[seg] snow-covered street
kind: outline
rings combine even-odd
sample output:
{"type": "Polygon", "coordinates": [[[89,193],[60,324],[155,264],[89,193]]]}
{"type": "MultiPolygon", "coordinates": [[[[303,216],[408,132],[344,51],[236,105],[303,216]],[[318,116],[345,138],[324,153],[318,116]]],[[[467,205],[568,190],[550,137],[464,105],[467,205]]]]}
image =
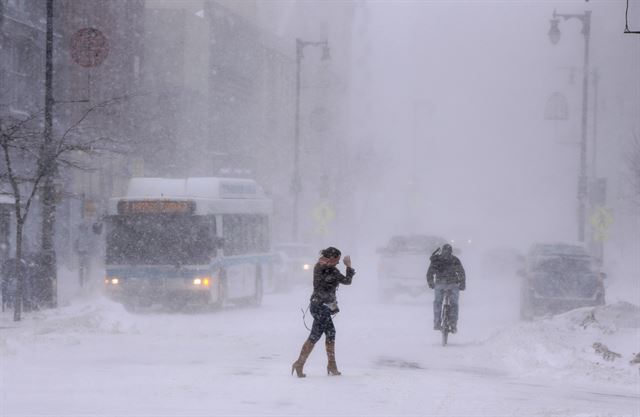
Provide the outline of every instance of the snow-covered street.
{"type": "Polygon", "coordinates": [[[588,319],[591,308],[579,309],[557,317],[520,323],[513,300],[490,298],[491,290],[475,283],[461,298],[460,332],[451,338],[449,347],[440,346],[440,334],[431,330],[431,295],[402,303],[379,304],[374,301],[370,275],[364,270],[351,287],[340,287],[341,313],[336,317],[338,366],[344,374],[338,378],[325,376],[326,358],[322,341],[315,347],[305,368],[308,377],[302,380],[290,375],[291,367],[307,334],[300,312],[308,297],[308,288],[297,288],[286,294],[266,294],[262,308],[227,307],[222,310],[179,314],[153,310],[131,315],[120,305],[99,296],[63,308],[30,314],[20,323],[11,322],[11,313],[3,313],[0,325],[1,390],[1,416],[67,415],[434,415],[487,416],[492,415],[597,416],[640,415],[639,366],[628,364],[639,343],[640,310],[630,303],[618,302],[595,310],[594,320],[588,319]],[[623,356],[607,362],[591,348],[598,341],[623,356]]]}
{"type": "Polygon", "coordinates": [[[373,416],[504,417],[640,417],[640,0],[0,0],[0,417],[373,416]]]}

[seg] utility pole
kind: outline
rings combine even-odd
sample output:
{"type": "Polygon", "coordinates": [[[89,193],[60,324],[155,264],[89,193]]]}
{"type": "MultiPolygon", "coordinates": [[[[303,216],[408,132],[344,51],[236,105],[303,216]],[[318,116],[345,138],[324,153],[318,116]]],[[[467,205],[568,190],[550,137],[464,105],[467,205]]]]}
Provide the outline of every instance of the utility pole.
{"type": "Polygon", "coordinates": [[[589,61],[590,26],[591,18],[591,11],[585,11],[583,16],[580,20],[583,22],[584,48],[583,73],[583,88],[581,124],[580,172],[579,189],[578,197],[579,201],[579,229],[578,238],[581,242],[585,242],[586,213],[587,193],[588,193],[587,184],[587,128],[588,106],[589,61]]]}
{"type": "Polygon", "coordinates": [[[548,34],[550,39],[553,44],[557,44],[560,39],[559,18],[566,20],[576,18],[582,22],[582,33],[584,37],[584,42],[582,100],[581,133],[578,184],[578,213],[577,217],[578,221],[578,241],[585,242],[586,210],[588,192],[587,161],[587,127],[588,105],[589,56],[590,31],[591,19],[591,11],[585,11],[584,14],[559,14],[554,10],[553,17],[551,20],[551,27],[548,34]]]}
{"type": "Polygon", "coordinates": [[[292,238],[293,242],[298,242],[299,236],[299,202],[302,189],[302,184],[300,170],[300,105],[301,83],[301,64],[304,56],[303,51],[306,46],[323,47],[322,58],[323,61],[330,59],[328,41],[323,41],[313,42],[296,39],[296,75],[295,92],[294,147],[293,176],[292,178],[291,191],[293,195],[292,238]]]}
{"type": "Polygon", "coordinates": [[[293,151],[294,155],[292,186],[293,200],[292,237],[293,242],[297,242],[299,237],[298,231],[299,209],[299,201],[301,190],[301,184],[299,164],[300,142],[300,72],[301,62],[303,55],[303,45],[301,39],[296,39],[296,73],[295,94],[294,147],[293,151]]]}
{"type": "Polygon", "coordinates": [[[599,79],[600,77],[597,71],[593,71],[593,84],[594,96],[593,103],[592,126],[592,139],[591,166],[592,164],[591,171],[593,180],[597,180],[597,134],[598,122],[597,118],[598,114],[598,95],[599,79]]]}
{"type": "Polygon", "coordinates": [[[42,194],[42,238],[41,247],[44,263],[42,270],[50,284],[50,300],[52,308],[57,306],[57,281],[56,260],[54,244],[55,212],[55,194],[54,177],[57,171],[52,153],[52,124],[53,118],[52,114],[54,101],[53,92],[53,0],[46,0],[46,49],[45,72],[45,86],[44,133],[41,160],[44,172],[42,194]]]}

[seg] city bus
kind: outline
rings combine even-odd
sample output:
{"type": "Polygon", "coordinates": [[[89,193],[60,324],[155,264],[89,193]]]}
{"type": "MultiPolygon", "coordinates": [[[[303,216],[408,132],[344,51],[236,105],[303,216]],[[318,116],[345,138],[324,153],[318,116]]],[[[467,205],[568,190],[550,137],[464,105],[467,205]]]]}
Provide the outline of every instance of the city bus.
{"type": "Polygon", "coordinates": [[[269,280],[274,273],[273,263],[278,260],[271,250],[271,217],[273,204],[256,182],[248,179],[206,177],[184,179],[140,178],[130,179],[125,197],[110,199],[108,207],[106,242],[106,273],[104,284],[107,294],[130,308],[158,303],[178,308],[194,303],[221,306],[226,302],[260,305],[263,293],[263,280],[269,280]]]}

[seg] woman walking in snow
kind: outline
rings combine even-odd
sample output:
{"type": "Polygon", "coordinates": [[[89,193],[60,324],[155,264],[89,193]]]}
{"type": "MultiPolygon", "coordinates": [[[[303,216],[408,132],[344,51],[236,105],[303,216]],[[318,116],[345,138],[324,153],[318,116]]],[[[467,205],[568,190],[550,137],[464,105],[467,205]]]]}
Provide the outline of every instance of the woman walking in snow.
{"type": "Polygon", "coordinates": [[[339,311],[336,296],[336,290],[340,284],[350,285],[355,272],[351,265],[350,256],[345,256],[343,262],[346,267],[346,277],[337,268],[342,253],[336,247],[328,247],[320,252],[320,257],[314,268],[313,293],[310,299],[310,312],[314,319],[310,335],[303,345],[299,357],[292,365],[292,375],[295,370],[297,377],[305,377],[303,370],[304,365],[316,342],[325,334],[325,343],[328,360],[327,371],[328,375],[341,375],[337,368],[335,356],[335,328],[331,317],[339,311]]]}

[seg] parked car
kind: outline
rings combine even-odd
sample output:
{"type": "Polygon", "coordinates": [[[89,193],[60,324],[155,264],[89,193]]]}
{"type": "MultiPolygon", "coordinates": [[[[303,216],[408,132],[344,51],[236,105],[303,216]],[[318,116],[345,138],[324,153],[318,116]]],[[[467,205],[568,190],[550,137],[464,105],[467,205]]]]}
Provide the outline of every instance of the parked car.
{"type": "Polygon", "coordinates": [[[310,245],[301,243],[281,243],[274,245],[274,249],[278,255],[280,269],[279,274],[281,278],[279,281],[277,289],[285,289],[299,284],[312,285],[313,281],[313,269],[318,257],[316,253],[310,245]]]}
{"type": "Polygon", "coordinates": [[[578,244],[558,243],[537,243],[532,245],[526,257],[524,267],[518,271],[522,278],[521,295],[521,317],[525,319],[548,314],[556,314],[580,307],[601,305],[605,303],[604,274],[596,268],[592,258],[584,247],[578,244]]]}
{"type": "Polygon", "coordinates": [[[429,258],[436,249],[447,243],[445,239],[439,236],[421,235],[408,235],[404,236],[393,236],[384,247],[378,248],[378,293],[380,301],[392,301],[396,296],[403,294],[417,296],[425,292],[427,287],[426,274],[429,263],[429,258]]]}

